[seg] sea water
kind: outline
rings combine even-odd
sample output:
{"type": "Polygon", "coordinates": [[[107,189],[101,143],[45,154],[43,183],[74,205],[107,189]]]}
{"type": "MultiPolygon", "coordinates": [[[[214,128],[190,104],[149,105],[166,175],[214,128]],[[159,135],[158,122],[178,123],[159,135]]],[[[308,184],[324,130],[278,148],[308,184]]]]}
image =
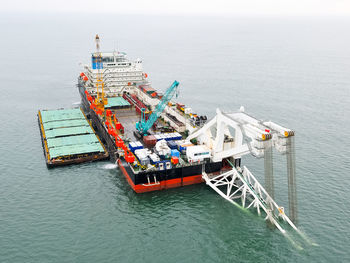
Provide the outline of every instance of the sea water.
{"type": "MultiPolygon", "coordinates": [[[[0,76],[1,85],[0,204],[0,262],[15,262],[349,262],[350,212],[350,160],[349,156],[350,106],[350,39],[348,18],[316,17],[183,17],[63,14],[2,14],[0,18],[1,51],[0,76]],[[38,110],[71,107],[80,99],[76,86],[77,78],[84,64],[90,62],[90,54],[95,49],[94,38],[97,32],[101,38],[101,49],[108,51],[126,51],[131,59],[141,58],[154,88],[164,91],[176,78],[180,83],[180,96],[178,100],[201,114],[213,117],[217,108],[227,111],[237,111],[242,104],[247,111],[260,119],[274,121],[295,131],[297,188],[298,194],[298,227],[312,242],[305,242],[290,228],[285,225],[290,239],[266,225],[265,221],[255,213],[239,209],[223,199],[204,184],[144,194],[135,194],[115,165],[108,162],[89,163],[51,169],[46,168],[36,115],[38,110]]],[[[285,207],[288,214],[288,194],[285,156],[274,153],[275,198],[278,204],[285,207]]],[[[263,184],[263,161],[244,156],[242,161],[263,184]]]]}

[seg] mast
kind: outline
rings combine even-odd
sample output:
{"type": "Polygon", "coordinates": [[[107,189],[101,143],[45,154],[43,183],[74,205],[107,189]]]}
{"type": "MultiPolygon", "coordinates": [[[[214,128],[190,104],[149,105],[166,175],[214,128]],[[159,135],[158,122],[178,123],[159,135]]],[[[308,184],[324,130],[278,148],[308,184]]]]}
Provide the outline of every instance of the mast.
{"type": "Polygon", "coordinates": [[[104,86],[103,75],[102,71],[103,67],[102,60],[102,55],[100,51],[100,39],[97,33],[95,38],[96,48],[96,54],[95,52],[97,69],[96,84],[97,98],[96,105],[98,109],[99,109],[101,113],[104,112],[104,107],[108,102],[106,97],[105,99],[104,86]]]}

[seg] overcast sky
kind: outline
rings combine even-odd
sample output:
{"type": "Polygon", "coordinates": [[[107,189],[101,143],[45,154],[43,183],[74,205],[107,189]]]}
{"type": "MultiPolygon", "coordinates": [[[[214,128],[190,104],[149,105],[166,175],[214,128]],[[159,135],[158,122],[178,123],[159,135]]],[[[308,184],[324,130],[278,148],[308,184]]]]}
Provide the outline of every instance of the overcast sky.
{"type": "Polygon", "coordinates": [[[259,14],[260,15],[350,15],[350,0],[176,0],[172,1],[168,0],[7,0],[3,0],[0,6],[0,11],[10,12],[14,12],[18,11],[23,12],[105,12],[133,14],[175,14],[179,15],[184,14],[207,14],[218,15],[223,14],[228,15],[232,14],[251,15],[259,14]]]}

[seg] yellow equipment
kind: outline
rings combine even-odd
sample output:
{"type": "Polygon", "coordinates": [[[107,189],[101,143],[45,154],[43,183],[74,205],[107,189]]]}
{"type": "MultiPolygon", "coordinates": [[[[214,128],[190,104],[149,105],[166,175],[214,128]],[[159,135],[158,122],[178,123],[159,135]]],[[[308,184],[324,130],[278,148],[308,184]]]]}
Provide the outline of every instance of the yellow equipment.
{"type": "Polygon", "coordinates": [[[98,73],[97,71],[96,82],[96,87],[97,95],[96,104],[97,108],[103,112],[104,112],[104,107],[108,102],[107,98],[105,98],[104,87],[103,74],[101,70],[103,68],[102,59],[102,55],[100,51],[100,39],[98,35],[97,34],[95,38],[96,46],[96,58],[98,73]]]}

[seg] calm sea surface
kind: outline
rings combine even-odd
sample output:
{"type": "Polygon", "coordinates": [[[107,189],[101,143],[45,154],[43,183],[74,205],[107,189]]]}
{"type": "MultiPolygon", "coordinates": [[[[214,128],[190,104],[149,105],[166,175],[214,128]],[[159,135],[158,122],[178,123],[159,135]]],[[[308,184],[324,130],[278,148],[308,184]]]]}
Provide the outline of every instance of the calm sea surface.
{"type": "MultiPolygon", "coordinates": [[[[291,18],[235,17],[231,18],[126,16],[116,15],[1,14],[0,19],[1,50],[0,77],[1,96],[0,163],[0,262],[350,262],[350,119],[350,18],[291,18]],[[89,63],[90,52],[94,49],[94,34],[100,33],[102,49],[126,51],[131,59],[143,58],[144,66],[155,88],[165,90],[176,78],[181,84],[180,101],[189,105],[198,112],[213,116],[216,108],[232,111],[244,104],[246,111],[264,120],[272,120],[296,130],[296,144],[299,227],[317,246],[302,241],[290,228],[286,227],[292,239],[300,243],[303,249],[298,249],[277,230],[268,228],[264,220],[254,213],[242,211],[224,200],[204,184],[166,191],[138,195],[133,192],[120,172],[106,167],[108,161],[47,170],[45,163],[36,116],[38,109],[53,109],[72,106],[80,100],[75,84],[83,63],[89,63]]],[[[275,198],[280,205],[288,207],[285,157],[274,153],[275,198]]],[[[242,161],[263,183],[263,162],[246,156],[242,161]]]]}

